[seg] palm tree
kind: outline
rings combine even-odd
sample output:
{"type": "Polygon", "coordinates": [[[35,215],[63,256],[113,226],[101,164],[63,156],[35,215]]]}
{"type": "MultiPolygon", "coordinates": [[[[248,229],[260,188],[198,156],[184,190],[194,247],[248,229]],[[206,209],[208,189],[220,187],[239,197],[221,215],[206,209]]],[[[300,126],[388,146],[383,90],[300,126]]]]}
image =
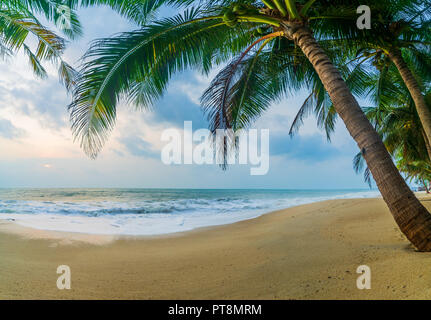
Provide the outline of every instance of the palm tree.
{"type": "MultiPolygon", "coordinates": [[[[416,110],[413,99],[409,96],[407,88],[403,87],[397,88],[397,83],[398,73],[393,73],[392,82],[381,88],[380,93],[381,98],[380,104],[374,107],[364,108],[364,111],[382,138],[385,145],[390,154],[396,159],[397,166],[401,172],[406,173],[409,181],[413,177],[407,170],[414,164],[416,177],[420,169],[426,167],[423,165],[419,166],[418,164],[431,164],[427,151],[429,147],[426,137],[423,131],[422,125],[416,110]]],[[[354,167],[357,172],[364,170],[364,176],[366,181],[371,185],[370,174],[369,170],[365,165],[361,153],[358,153],[354,159],[354,167]]],[[[370,84],[375,82],[371,80],[370,84]]]]}
{"type": "Polygon", "coordinates": [[[387,55],[397,68],[413,99],[425,133],[428,141],[431,141],[431,110],[426,103],[424,93],[423,95],[424,84],[421,80],[430,79],[431,65],[430,53],[431,37],[429,31],[429,27],[431,23],[431,16],[429,13],[431,9],[431,2],[427,1],[401,1],[392,7],[390,19],[383,18],[387,25],[383,24],[385,32],[380,47],[381,52],[387,55]],[[386,23],[389,19],[390,23],[386,23]]]}
{"type": "Polygon", "coordinates": [[[410,162],[406,162],[401,159],[398,163],[399,170],[405,174],[407,180],[415,182],[422,185],[425,190],[428,194],[430,193],[429,184],[431,180],[431,165],[429,162],[419,161],[410,162]]]}
{"type": "MultiPolygon", "coordinates": [[[[211,129],[233,128],[237,130],[249,124],[260,115],[265,107],[291,89],[288,69],[283,74],[283,60],[275,67],[280,56],[277,52],[288,43],[296,45],[296,50],[305,56],[320,79],[333,104],[335,110],[343,120],[348,130],[358,145],[389,208],[401,230],[418,250],[431,252],[431,216],[415,196],[397,170],[379,135],[364,114],[340,73],[316,39],[312,31],[314,26],[318,27],[319,17],[324,17],[330,8],[333,13],[335,1],[295,1],[291,0],[239,1],[220,0],[216,1],[166,0],[166,4],[182,5],[187,8],[183,14],[150,23],[134,31],[94,42],[84,57],[84,63],[74,91],[70,108],[73,131],[87,155],[95,157],[102,147],[115,123],[117,102],[124,96],[131,102],[146,108],[162,96],[172,75],[188,68],[196,68],[206,73],[216,64],[230,62],[203,97],[203,103],[211,121],[211,129]]],[[[356,25],[356,16],[348,22],[356,25]]]]}
{"type": "MultiPolygon", "coordinates": [[[[428,174],[426,167],[431,163],[431,148],[410,93],[396,67],[388,58],[378,54],[372,54],[368,52],[361,52],[360,56],[352,61],[360,59],[346,78],[349,85],[364,98],[369,99],[376,106],[370,107],[362,107],[365,113],[381,137],[388,151],[395,158],[398,169],[406,175],[406,179],[410,182],[414,180],[425,181],[426,179],[418,179],[419,176],[428,174]],[[368,66],[364,66],[366,61],[370,62],[368,66]]],[[[325,100],[326,96],[320,97],[315,90],[310,96],[316,97],[312,103],[306,101],[299,111],[291,127],[291,133],[294,134],[299,129],[304,116],[314,112],[318,118],[318,122],[325,131],[329,140],[332,133],[336,119],[336,114],[329,112],[333,107],[331,103],[325,100]]],[[[365,162],[360,151],[354,158],[353,163],[356,173],[363,171],[365,180],[371,187],[371,177],[369,169],[364,162],[365,162]]],[[[431,89],[425,96],[427,105],[431,110],[431,89]]],[[[341,66],[346,66],[344,61],[341,66]]]]}
{"type": "Polygon", "coordinates": [[[133,0],[1,0],[0,5],[0,57],[7,57],[21,50],[28,58],[35,75],[41,78],[46,78],[47,74],[42,62],[47,61],[58,63],[61,82],[69,89],[73,86],[76,73],[72,66],[62,59],[62,55],[66,47],[67,40],[41,24],[38,17],[42,16],[48,21],[56,25],[69,40],[73,40],[82,34],[81,26],[76,13],[77,8],[106,5],[130,20],[144,22],[143,17],[150,14],[161,5],[157,1],[133,0]],[[33,36],[37,41],[36,51],[31,50],[29,41],[33,36]]]}
{"type": "MultiPolygon", "coordinates": [[[[426,82],[430,81],[431,69],[431,37],[429,30],[431,23],[431,1],[405,0],[391,1],[368,1],[374,16],[371,30],[348,29],[348,32],[344,32],[345,38],[345,46],[351,49],[352,45],[357,47],[358,53],[362,53],[359,57],[375,58],[376,67],[381,68],[391,63],[395,65],[414,102],[421,121],[423,129],[428,141],[431,141],[431,110],[426,104],[423,92],[426,82]]],[[[331,23],[338,21],[342,23],[337,17],[331,17],[331,23]]]]}
{"type": "MultiPolygon", "coordinates": [[[[361,48],[347,64],[355,62],[354,66],[346,76],[346,81],[353,90],[363,98],[368,98],[376,106],[362,108],[382,138],[385,145],[391,155],[395,158],[398,169],[405,174],[407,181],[417,180],[422,183],[428,179],[418,177],[429,174],[426,170],[431,158],[431,146],[427,137],[410,93],[397,68],[385,54],[381,51],[372,52],[368,49],[361,48]]],[[[291,131],[292,136],[302,124],[303,117],[315,112],[319,125],[325,130],[329,141],[331,136],[336,118],[336,113],[332,113],[333,107],[325,95],[317,94],[321,91],[313,88],[313,93],[309,96],[314,98],[306,101],[299,111],[292,124],[291,131]]],[[[427,92],[429,68],[426,64],[426,60],[410,55],[406,55],[406,61],[408,65],[416,65],[415,73],[424,86],[423,92],[427,92]]],[[[364,179],[371,187],[371,177],[369,169],[365,164],[360,151],[354,158],[353,163],[356,173],[364,171],[364,179]]],[[[424,97],[427,107],[431,111],[431,90],[424,97]]],[[[341,67],[346,67],[346,61],[341,61],[341,67]]]]}
{"type": "MultiPolygon", "coordinates": [[[[6,56],[11,55],[20,50],[28,57],[30,65],[36,76],[44,79],[47,75],[46,71],[42,64],[43,61],[49,61],[58,63],[60,79],[68,89],[73,84],[76,73],[70,65],[61,58],[66,46],[66,40],[41,24],[36,15],[42,15],[51,22],[55,23],[62,19],[62,12],[58,9],[61,1],[36,0],[32,1],[20,0],[10,0],[0,2],[0,56],[6,56]],[[38,42],[35,51],[30,48],[29,40],[33,37],[38,42]]],[[[70,39],[73,39],[81,34],[81,27],[74,11],[71,10],[67,28],[63,28],[62,32],[70,39]]]]}

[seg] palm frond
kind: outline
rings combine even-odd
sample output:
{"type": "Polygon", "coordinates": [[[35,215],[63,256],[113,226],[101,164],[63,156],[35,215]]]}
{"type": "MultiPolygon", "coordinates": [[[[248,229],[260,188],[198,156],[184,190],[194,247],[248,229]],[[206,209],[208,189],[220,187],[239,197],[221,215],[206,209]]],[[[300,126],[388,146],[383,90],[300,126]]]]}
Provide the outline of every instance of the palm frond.
{"type": "Polygon", "coordinates": [[[28,56],[30,65],[32,68],[35,75],[43,79],[47,78],[47,73],[43,66],[41,64],[39,60],[36,55],[33,54],[27,45],[24,44],[24,51],[27,56],[28,56]]]}
{"type": "Polygon", "coordinates": [[[84,58],[85,65],[81,71],[73,95],[73,100],[69,108],[71,114],[73,133],[81,141],[81,145],[89,156],[94,158],[103,145],[115,122],[116,110],[116,105],[123,95],[129,95],[129,100],[147,108],[162,96],[172,75],[188,68],[195,68],[204,71],[210,69],[214,60],[220,61],[226,59],[227,45],[234,52],[239,43],[248,44],[250,40],[240,28],[229,28],[221,20],[220,16],[202,16],[202,11],[195,9],[191,9],[180,15],[165,19],[132,32],[124,33],[112,38],[98,40],[94,42],[84,58]]]}

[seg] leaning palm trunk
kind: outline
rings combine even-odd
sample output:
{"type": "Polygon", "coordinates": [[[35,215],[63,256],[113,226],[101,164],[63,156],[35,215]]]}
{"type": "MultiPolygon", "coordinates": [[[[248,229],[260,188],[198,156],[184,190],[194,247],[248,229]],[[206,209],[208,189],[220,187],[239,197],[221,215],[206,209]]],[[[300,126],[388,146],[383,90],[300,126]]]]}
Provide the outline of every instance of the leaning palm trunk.
{"type": "Polygon", "coordinates": [[[349,132],[358,145],[362,153],[382,195],[400,229],[416,248],[421,251],[431,251],[431,216],[426,209],[415,196],[398,171],[393,162],[381,139],[365,115],[343,79],[340,73],[317,42],[309,29],[305,26],[293,23],[285,25],[286,36],[294,41],[301,49],[315,69],[330,97],[337,112],[344,122],[349,132]]]}
{"type": "MultiPolygon", "coordinates": [[[[424,96],[421,91],[420,86],[407,64],[403,58],[400,50],[393,50],[388,53],[390,58],[396,66],[402,78],[410,93],[415,104],[416,108],[418,114],[427,139],[427,141],[431,141],[431,110],[429,109],[424,96]]],[[[429,157],[431,158],[431,154],[429,149],[427,149],[429,157]]]]}
{"type": "Polygon", "coordinates": [[[423,136],[427,152],[428,156],[428,160],[431,161],[431,148],[430,141],[429,141],[423,128],[422,127],[421,133],[422,131],[422,136],[423,136]]]}

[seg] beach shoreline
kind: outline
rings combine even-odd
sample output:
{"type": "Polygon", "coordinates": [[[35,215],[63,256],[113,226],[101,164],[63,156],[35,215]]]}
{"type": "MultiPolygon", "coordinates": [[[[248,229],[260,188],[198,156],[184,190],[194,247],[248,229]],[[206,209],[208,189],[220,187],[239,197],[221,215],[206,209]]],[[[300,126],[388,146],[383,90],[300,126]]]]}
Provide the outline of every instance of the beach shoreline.
{"type": "MultiPolygon", "coordinates": [[[[12,223],[0,222],[0,271],[0,299],[428,299],[431,294],[431,272],[427,270],[431,254],[416,252],[400,232],[381,198],[330,200],[308,204],[268,213],[256,218],[226,225],[201,228],[190,231],[160,236],[119,237],[37,231],[19,227],[12,223]],[[56,270],[59,265],[69,265],[72,272],[72,290],[58,291],[56,284],[57,277],[56,270]],[[372,271],[372,290],[358,290],[356,286],[357,267],[361,265],[369,265],[372,271]]],[[[420,194],[420,198],[427,207],[431,208],[431,196],[420,194]]]]}
{"type": "MultiPolygon", "coordinates": [[[[34,228],[23,225],[15,221],[0,219],[0,233],[8,233],[17,235],[29,239],[62,240],[62,244],[69,244],[74,241],[97,245],[100,244],[108,244],[114,241],[122,239],[125,240],[146,240],[181,237],[190,233],[202,232],[216,228],[222,228],[229,225],[233,225],[245,221],[258,219],[263,216],[273,214],[300,207],[316,203],[316,204],[323,203],[330,201],[345,200],[359,200],[365,198],[348,198],[344,199],[331,199],[290,206],[286,208],[276,209],[247,218],[241,220],[219,224],[199,227],[189,230],[165,233],[160,234],[144,235],[110,234],[97,234],[82,232],[78,232],[55,230],[50,230],[38,228],[34,228]]],[[[379,199],[382,197],[372,197],[367,199],[379,199]]],[[[426,195],[423,193],[417,193],[416,196],[426,195]]]]}
{"type": "Polygon", "coordinates": [[[367,198],[376,197],[380,194],[374,190],[238,190],[195,190],[191,191],[184,189],[169,190],[161,189],[89,189],[75,190],[71,189],[27,190],[23,189],[13,190],[7,189],[0,192],[0,219],[16,222],[18,225],[35,229],[58,232],[121,236],[157,236],[165,234],[179,233],[201,228],[229,224],[244,220],[252,219],[269,212],[314,202],[336,199],[367,198]]]}

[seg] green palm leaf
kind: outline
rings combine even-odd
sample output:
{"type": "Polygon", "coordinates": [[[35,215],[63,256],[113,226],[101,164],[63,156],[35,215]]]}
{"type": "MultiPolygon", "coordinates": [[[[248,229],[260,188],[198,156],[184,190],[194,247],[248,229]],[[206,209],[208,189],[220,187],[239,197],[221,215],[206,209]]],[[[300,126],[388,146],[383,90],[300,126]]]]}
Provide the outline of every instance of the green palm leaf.
{"type": "Polygon", "coordinates": [[[81,71],[74,94],[74,99],[69,107],[71,114],[73,130],[87,154],[94,157],[103,145],[115,122],[116,106],[121,97],[127,93],[130,101],[137,103],[144,107],[149,107],[156,100],[161,97],[166,89],[168,81],[173,74],[191,67],[201,69],[204,73],[210,69],[214,60],[219,62],[224,61],[234,52],[245,45],[250,41],[240,27],[234,30],[221,23],[221,16],[202,17],[200,10],[190,10],[181,15],[168,18],[149,26],[144,27],[134,32],[124,33],[112,38],[97,40],[84,57],[85,66],[81,71]]]}

